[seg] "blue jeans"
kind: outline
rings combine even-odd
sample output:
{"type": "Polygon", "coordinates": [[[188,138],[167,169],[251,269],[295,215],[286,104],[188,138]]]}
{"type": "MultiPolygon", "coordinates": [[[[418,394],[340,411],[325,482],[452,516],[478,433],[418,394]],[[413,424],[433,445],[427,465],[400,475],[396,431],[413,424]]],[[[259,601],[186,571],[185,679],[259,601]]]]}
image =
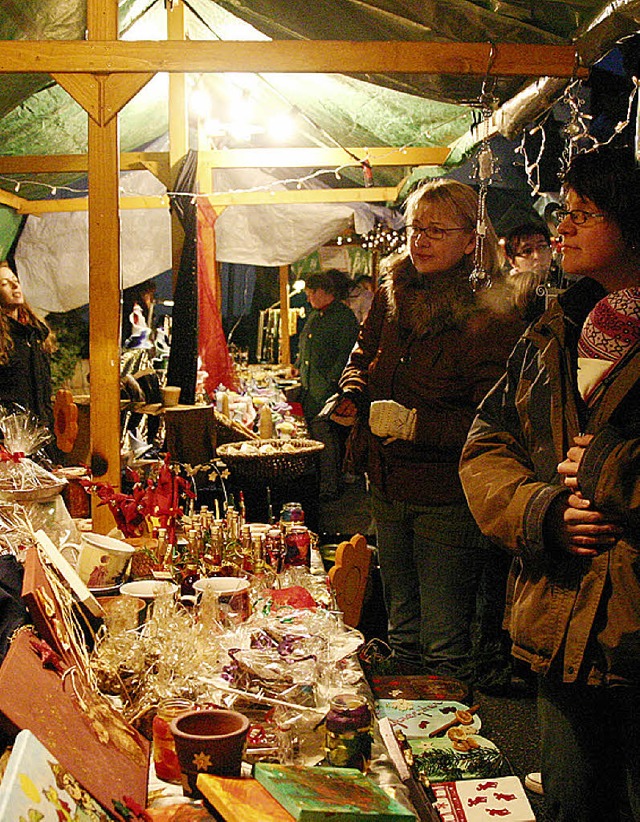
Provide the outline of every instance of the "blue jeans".
{"type": "Polygon", "coordinates": [[[376,521],[378,551],[385,603],[387,608],[389,643],[399,661],[421,666],[425,673],[453,677],[471,684],[474,674],[472,655],[471,627],[475,611],[478,582],[487,555],[486,542],[465,504],[429,506],[387,499],[378,488],[372,487],[372,513],[376,521]]]}
{"type": "Polygon", "coordinates": [[[539,677],[538,710],[541,732],[541,768],[546,808],[556,822],[620,822],[628,820],[640,821],[640,750],[638,746],[640,731],[640,695],[638,687],[597,687],[578,684],[564,684],[552,676],[539,677]]]}

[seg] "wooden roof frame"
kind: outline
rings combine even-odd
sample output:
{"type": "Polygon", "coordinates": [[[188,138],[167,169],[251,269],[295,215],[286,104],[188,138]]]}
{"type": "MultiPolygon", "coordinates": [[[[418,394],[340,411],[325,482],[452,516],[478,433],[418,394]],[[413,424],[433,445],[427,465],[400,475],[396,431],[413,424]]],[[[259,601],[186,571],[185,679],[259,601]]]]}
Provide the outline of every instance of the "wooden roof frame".
{"type": "MultiPolygon", "coordinates": [[[[120,397],[119,375],[120,308],[119,153],[118,112],[157,72],[170,72],[170,97],[177,105],[170,105],[170,139],[169,168],[172,173],[186,152],[186,129],[184,73],[193,72],[434,73],[466,75],[539,75],[571,78],[586,75],[573,46],[465,43],[316,41],[186,41],[184,34],[184,10],[179,0],[168,3],[168,41],[122,41],[118,39],[118,0],[87,0],[87,41],[0,41],[0,73],[50,73],[89,114],[87,169],[88,173],[90,344],[92,387],[90,416],[91,466],[94,477],[120,487],[120,397]]],[[[104,532],[114,526],[110,512],[93,504],[93,529],[104,532]]]]}

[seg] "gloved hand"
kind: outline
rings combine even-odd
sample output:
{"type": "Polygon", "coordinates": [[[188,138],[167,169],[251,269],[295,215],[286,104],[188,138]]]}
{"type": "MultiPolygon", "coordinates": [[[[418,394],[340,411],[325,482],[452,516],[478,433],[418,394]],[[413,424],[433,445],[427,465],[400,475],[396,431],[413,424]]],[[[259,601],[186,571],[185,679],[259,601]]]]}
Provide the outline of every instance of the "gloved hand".
{"type": "Polygon", "coordinates": [[[372,433],[379,437],[412,441],[415,437],[417,409],[410,409],[392,400],[381,400],[372,402],[370,407],[369,422],[372,433]]]}

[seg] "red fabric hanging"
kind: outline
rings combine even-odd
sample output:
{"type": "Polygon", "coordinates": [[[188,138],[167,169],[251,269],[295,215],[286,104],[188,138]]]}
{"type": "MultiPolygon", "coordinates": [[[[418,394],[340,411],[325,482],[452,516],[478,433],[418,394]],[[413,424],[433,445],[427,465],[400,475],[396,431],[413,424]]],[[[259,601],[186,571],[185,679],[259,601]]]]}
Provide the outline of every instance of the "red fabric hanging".
{"type": "Polygon", "coordinates": [[[208,375],[204,382],[205,389],[211,398],[215,397],[216,388],[221,384],[230,389],[237,389],[237,379],[228,348],[217,298],[217,273],[215,267],[215,239],[214,228],[217,214],[208,202],[199,198],[197,208],[197,260],[199,307],[199,332],[198,351],[204,369],[208,375]]]}

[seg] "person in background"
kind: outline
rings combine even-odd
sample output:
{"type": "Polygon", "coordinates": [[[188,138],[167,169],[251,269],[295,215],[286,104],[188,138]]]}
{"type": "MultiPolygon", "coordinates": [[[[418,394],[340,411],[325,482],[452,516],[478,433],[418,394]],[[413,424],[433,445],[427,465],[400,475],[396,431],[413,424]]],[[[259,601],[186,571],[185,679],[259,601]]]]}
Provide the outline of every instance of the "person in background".
{"type": "Polygon", "coordinates": [[[362,274],[356,277],[346,299],[346,304],[351,308],[360,324],[365,320],[372,304],[374,288],[373,283],[373,278],[369,275],[362,274]]]}
{"type": "Polygon", "coordinates": [[[19,280],[7,261],[0,261],[0,404],[10,410],[13,405],[32,412],[53,433],[54,422],[53,415],[50,357],[55,348],[54,336],[45,322],[37,317],[25,300],[19,280]]]}
{"type": "Polygon", "coordinates": [[[147,336],[146,342],[151,346],[153,333],[155,326],[154,318],[155,296],[157,288],[154,279],[148,279],[123,291],[122,298],[122,334],[121,343],[123,347],[138,347],[139,342],[135,341],[140,332],[132,318],[136,319],[136,315],[140,317],[147,336]]]}
{"type": "MultiPolygon", "coordinates": [[[[347,447],[363,456],[371,488],[371,503],[377,529],[377,544],[388,622],[388,637],[397,670],[455,677],[470,684],[474,681],[471,634],[479,576],[487,556],[487,541],[481,534],[466,505],[457,470],[460,453],[479,402],[504,370],[506,359],[522,327],[513,311],[497,309],[502,299],[498,288],[473,293],[469,281],[474,259],[478,197],[470,186],[451,180],[431,181],[410,195],[406,207],[408,247],[383,262],[384,277],[340,381],[342,396],[334,412],[335,421],[356,423],[347,447]]],[[[489,223],[484,263],[495,279],[500,270],[497,240],[489,223]]]]}
{"type": "Polygon", "coordinates": [[[541,731],[541,774],[547,809],[555,822],[617,822],[640,819],[640,755],[636,741],[640,730],[640,318],[640,174],[632,151],[605,146],[574,156],[563,178],[564,207],[556,212],[565,273],[579,277],[525,332],[511,355],[506,373],[483,401],[462,453],[460,474],[469,505],[483,532],[513,555],[507,615],[515,656],[527,663],[538,676],[538,709],[541,731]]]}
{"type": "Polygon", "coordinates": [[[557,267],[553,261],[553,254],[549,229],[543,223],[527,222],[511,229],[505,236],[505,253],[510,267],[507,276],[507,280],[514,291],[514,299],[517,307],[526,323],[532,321],[544,311],[546,303],[544,290],[538,291],[540,286],[557,285],[558,276],[557,267]]]}
{"type": "Polygon", "coordinates": [[[326,415],[319,415],[327,400],[337,392],[339,379],[357,337],[358,323],[353,312],[342,302],[348,293],[349,279],[341,272],[336,269],[309,275],[305,283],[305,289],[311,309],[300,336],[298,356],[296,366],[302,388],[301,402],[311,437],[324,443],[325,447],[320,454],[320,499],[325,502],[337,499],[341,493],[342,451],[340,432],[326,415]]]}

